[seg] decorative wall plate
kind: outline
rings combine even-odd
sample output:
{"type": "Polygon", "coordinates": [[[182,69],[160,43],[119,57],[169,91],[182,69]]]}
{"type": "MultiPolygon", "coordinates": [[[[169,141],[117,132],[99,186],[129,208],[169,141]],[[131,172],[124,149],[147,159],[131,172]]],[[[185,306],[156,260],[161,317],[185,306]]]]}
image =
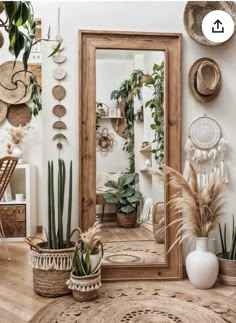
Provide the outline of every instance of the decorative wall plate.
{"type": "Polygon", "coordinates": [[[66,72],[63,68],[59,67],[57,68],[53,71],[53,77],[57,80],[61,80],[65,78],[67,73],[66,72]]]}
{"type": "Polygon", "coordinates": [[[17,61],[14,68],[13,67],[14,61],[8,61],[0,65],[0,100],[10,104],[17,104],[24,103],[30,100],[31,96],[32,88],[33,87],[29,86],[25,94],[25,88],[24,84],[29,84],[30,72],[25,75],[24,70],[23,63],[17,61]],[[12,81],[17,83],[13,85],[12,81]]]}
{"type": "Polygon", "coordinates": [[[197,119],[191,124],[189,132],[189,136],[194,146],[200,149],[210,149],[214,147],[219,143],[221,136],[221,129],[219,125],[214,119],[205,116],[197,119]]]}
{"type": "Polygon", "coordinates": [[[66,57],[62,55],[56,55],[52,57],[53,61],[58,64],[61,64],[66,61],[66,57]]]}
{"type": "Polygon", "coordinates": [[[6,118],[8,109],[8,105],[4,102],[0,100],[0,123],[2,123],[6,118]]]}
{"type": "Polygon", "coordinates": [[[30,109],[27,104],[23,103],[24,104],[11,105],[9,106],[7,115],[7,119],[10,124],[16,127],[21,126],[19,125],[24,126],[31,121],[32,116],[31,113],[30,109]]]}
{"type": "Polygon", "coordinates": [[[55,105],[53,108],[53,114],[58,117],[63,117],[66,113],[66,109],[63,105],[57,104],[59,105],[55,105]]]}
{"type": "Polygon", "coordinates": [[[67,128],[66,124],[62,121],[56,121],[55,123],[54,121],[53,128],[56,129],[66,129],[67,128]]]}
{"type": "Polygon", "coordinates": [[[52,92],[55,99],[60,100],[64,99],[66,95],[66,91],[64,87],[60,85],[57,85],[53,87],[52,92]]]}

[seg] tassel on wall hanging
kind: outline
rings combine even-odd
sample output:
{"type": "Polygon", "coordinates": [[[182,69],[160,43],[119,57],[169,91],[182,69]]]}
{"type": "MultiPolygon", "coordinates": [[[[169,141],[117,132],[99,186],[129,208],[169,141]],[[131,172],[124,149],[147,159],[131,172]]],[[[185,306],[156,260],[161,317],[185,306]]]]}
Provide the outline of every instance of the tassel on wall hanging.
{"type": "Polygon", "coordinates": [[[213,119],[205,115],[195,120],[194,120],[190,127],[189,132],[189,137],[185,145],[186,159],[183,173],[185,178],[189,181],[189,165],[190,161],[194,162],[197,169],[198,177],[198,183],[199,187],[203,187],[208,184],[213,176],[217,179],[221,179],[226,183],[228,183],[228,176],[227,167],[225,159],[225,152],[227,144],[226,140],[222,137],[222,133],[220,125],[213,119]]]}

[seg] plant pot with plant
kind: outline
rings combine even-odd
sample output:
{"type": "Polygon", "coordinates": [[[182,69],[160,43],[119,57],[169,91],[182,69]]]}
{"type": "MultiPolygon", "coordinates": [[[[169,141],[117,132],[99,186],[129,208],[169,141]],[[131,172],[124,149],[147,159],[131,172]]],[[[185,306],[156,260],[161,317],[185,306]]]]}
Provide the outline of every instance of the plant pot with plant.
{"type": "Polygon", "coordinates": [[[170,197],[170,206],[174,209],[176,213],[182,213],[182,216],[178,219],[173,221],[169,224],[178,223],[178,229],[176,239],[170,248],[169,252],[176,243],[182,243],[182,241],[193,237],[196,238],[196,250],[189,253],[186,259],[186,269],[190,281],[197,289],[207,289],[213,287],[217,279],[219,268],[218,258],[213,253],[208,251],[208,239],[209,235],[215,228],[221,217],[224,203],[223,188],[223,183],[212,176],[209,183],[203,187],[199,187],[197,179],[197,172],[192,164],[190,163],[189,181],[186,180],[183,175],[171,168],[166,166],[165,169],[165,175],[168,175],[168,184],[174,189],[176,189],[181,192],[170,197]]]}
{"type": "Polygon", "coordinates": [[[96,222],[87,232],[81,233],[80,238],[77,242],[73,257],[72,270],[70,278],[67,282],[68,288],[72,290],[73,296],[76,300],[81,301],[87,301],[95,299],[98,295],[98,290],[101,285],[101,277],[100,272],[101,262],[103,254],[103,247],[101,241],[100,232],[100,228],[96,222]]]}
{"type": "Polygon", "coordinates": [[[66,168],[63,159],[58,159],[58,191],[57,198],[58,202],[57,213],[57,222],[56,219],[54,184],[54,166],[53,161],[48,162],[48,227],[46,231],[47,240],[39,243],[33,243],[32,238],[26,238],[26,242],[30,245],[31,251],[30,259],[33,270],[33,287],[35,292],[41,296],[50,297],[55,297],[65,295],[72,292],[67,288],[66,281],[69,279],[72,266],[73,255],[75,247],[75,243],[71,241],[71,236],[77,229],[76,229],[71,232],[71,221],[72,199],[72,162],[70,162],[69,179],[68,211],[67,216],[67,220],[66,239],[64,239],[63,221],[66,174],[66,168]]]}
{"type": "Polygon", "coordinates": [[[135,190],[135,186],[139,181],[139,175],[136,173],[126,173],[119,177],[118,181],[109,181],[104,185],[110,188],[114,189],[114,192],[109,192],[104,194],[104,198],[107,203],[114,204],[117,206],[117,221],[120,227],[130,228],[135,227],[137,220],[137,208],[139,203],[142,198],[142,194],[139,191],[135,190]]]}
{"type": "Polygon", "coordinates": [[[234,218],[234,214],[233,216],[232,229],[231,244],[230,248],[228,248],[227,243],[227,227],[225,222],[224,227],[224,231],[222,234],[222,229],[220,223],[219,226],[219,230],[221,242],[222,251],[221,253],[216,256],[218,256],[219,264],[219,274],[220,280],[223,284],[227,285],[236,286],[236,228],[234,218]]]}

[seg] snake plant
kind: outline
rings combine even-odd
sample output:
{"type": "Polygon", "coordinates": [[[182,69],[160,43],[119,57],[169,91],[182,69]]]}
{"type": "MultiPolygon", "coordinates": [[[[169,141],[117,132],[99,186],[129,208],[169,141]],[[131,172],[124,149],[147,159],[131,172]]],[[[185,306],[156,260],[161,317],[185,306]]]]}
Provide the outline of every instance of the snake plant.
{"type": "Polygon", "coordinates": [[[220,223],[219,226],[219,230],[221,243],[222,251],[222,258],[225,259],[232,260],[236,260],[236,228],[234,219],[234,215],[233,214],[232,223],[232,231],[231,244],[230,248],[228,248],[227,243],[227,226],[225,222],[224,227],[224,232],[222,232],[222,229],[220,223]]]}
{"type": "Polygon", "coordinates": [[[69,190],[68,201],[67,222],[66,237],[66,241],[64,241],[63,215],[64,213],[65,190],[66,176],[66,169],[64,160],[60,159],[58,161],[58,173],[57,180],[58,184],[57,199],[57,208],[55,207],[54,176],[54,165],[53,161],[48,161],[48,228],[47,232],[48,242],[48,249],[61,249],[70,247],[71,223],[72,197],[72,161],[70,162],[69,177],[69,190]],[[56,210],[57,212],[57,220],[56,217],[56,210]],[[57,223],[57,229],[55,228],[57,223]]]}

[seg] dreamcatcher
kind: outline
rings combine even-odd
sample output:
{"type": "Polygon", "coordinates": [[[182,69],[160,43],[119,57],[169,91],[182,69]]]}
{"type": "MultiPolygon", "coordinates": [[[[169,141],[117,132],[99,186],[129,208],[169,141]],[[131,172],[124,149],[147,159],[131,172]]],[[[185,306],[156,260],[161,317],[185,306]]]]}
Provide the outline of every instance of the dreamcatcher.
{"type": "Polygon", "coordinates": [[[107,156],[108,152],[112,152],[113,150],[114,143],[116,143],[114,139],[114,134],[110,133],[109,133],[107,128],[105,128],[101,131],[103,132],[97,132],[97,151],[100,152],[103,157],[107,156]]]}
{"type": "Polygon", "coordinates": [[[221,179],[226,183],[228,183],[228,177],[227,166],[225,160],[225,153],[227,142],[222,136],[221,129],[219,125],[214,119],[210,118],[205,115],[197,119],[191,124],[189,132],[189,137],[187,141],[185,147],[186,155],[186,160],[184,168],[184,177],[189,181],[189,165],[190,161],[194,161],[197,169],[198,179],[198,183],[200,187],[203,187],[209,183],[213,177],[217,180],[221,179]]]}

